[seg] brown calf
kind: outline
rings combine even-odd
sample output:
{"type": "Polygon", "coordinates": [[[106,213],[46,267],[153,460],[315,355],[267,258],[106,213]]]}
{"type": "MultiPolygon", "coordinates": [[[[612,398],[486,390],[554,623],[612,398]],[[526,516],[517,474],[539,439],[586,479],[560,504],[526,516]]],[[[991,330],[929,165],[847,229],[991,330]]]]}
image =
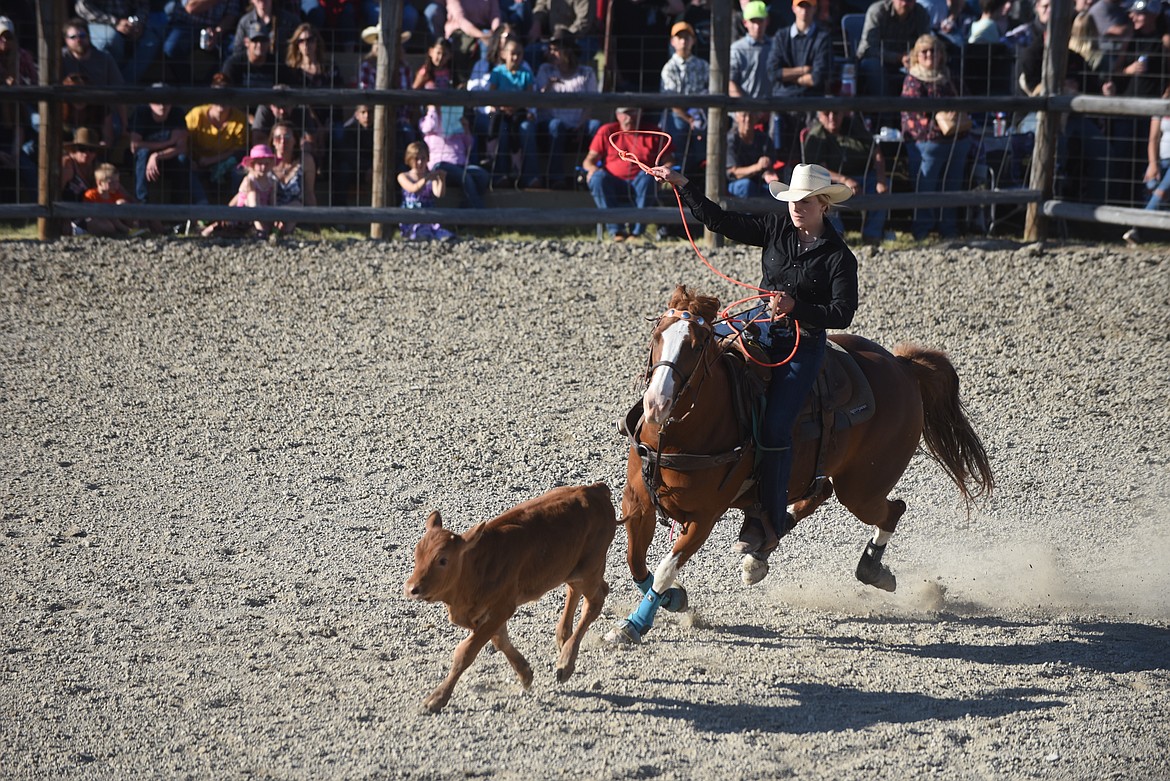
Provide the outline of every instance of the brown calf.
{"type": "Polygon", "coordinates": [[[600,613],[609,588],[604,579],[607,551],[614,537],[617,523],[609,489],[604,483],[581,487],[561,487],[522,503],[490,521],[474,526],[461,536],[443,528],[439,512],[428,515],[424,535],[415,548],[415,570],[403,586],[407,599],[447,603],[451,622],[472,631],[456,648],[448,678],[423,702],[428,711],[437,712],[448,702],[455,684],[489,639],[508,659],[526,690],[534,678],[530,665],[510,641],[505,625],[519,605],[536,600],[561,583],[567,584],[565,606],[555,632],[559,651],[556,678],[561,683],[571,676],[584,632],[600,613]],[[580,598],[586,601],[576,628],[569,633],[580,598]]]}

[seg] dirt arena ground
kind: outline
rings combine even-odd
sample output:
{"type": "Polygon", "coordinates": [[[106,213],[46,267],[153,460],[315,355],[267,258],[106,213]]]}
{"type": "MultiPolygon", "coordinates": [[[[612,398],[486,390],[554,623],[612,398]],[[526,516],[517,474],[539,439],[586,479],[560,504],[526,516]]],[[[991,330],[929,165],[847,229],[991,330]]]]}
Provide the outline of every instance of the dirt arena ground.
{"type": "MultiPolygon", "coordinates": [[[[746,588],[729,547],[740,519],[730,513],[682,574],[694,611],[663,616],[640,647],[609,649],[600,636],[636,605],[620,529],[607,569],[613,591],[568,683],[553,680],[559,590],[517,612],[510,633],[537,673],[524,693],[500,653],[482,653],[440,715],[425,714],[420,702],[445,674],[460,636],[441,606],[409,603],[401,595],[427,510],[438,509],[460,531],[552,486],[604,480],[621,493],[626,449],[613,424],[637,397],[649,325],[678,281],[728,300],[743,295],[703,267],[687,245],[464,241],[449,247],[380,243],[103,242],[82,237],[50,244],[0,242],[0,382],[3,519],[0,540],[0,776],[11,779],[96,778],[729,778],[1170,779],[1170,522],[1170,408],[1170,267],[1163,250],[1081,245],[944,244],[898,252],[861,250],[862,306],[851,330],[890,345],[909,340],[945,349],[958,367],[968,409],[991,454],[999,488],[967,519],[954,487],[930,460],[916,457],[898,490],[910,508],[885,557],[900,579],[894,595],[859,585],[851,575],[868,533],[832,500],[785,541],[767,581],[746,588]]],[[[757,282],[758,251],[727,246],[710,257],[728,275],[757,282]]],[[[668,550],[663,528],[651,560],[668,550]]]]}

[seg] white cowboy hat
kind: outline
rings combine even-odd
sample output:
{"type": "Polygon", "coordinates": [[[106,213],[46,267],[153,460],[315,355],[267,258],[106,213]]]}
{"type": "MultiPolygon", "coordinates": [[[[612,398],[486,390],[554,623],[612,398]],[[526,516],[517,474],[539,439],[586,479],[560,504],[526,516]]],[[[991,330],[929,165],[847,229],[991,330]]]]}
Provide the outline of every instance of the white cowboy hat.
{"type": "Polygon", "coordinates": [[[799,164],[794,167],[790,186],[774,180],[769,186],[769,191],[775,199],[787,202],[799,201],[811,196],[826,195],[832,203],[837,204],[848,200],[852,195],[852,190],[848,185],[831,183],[829,171],[820,165],[812,164],[799,164]]]}
{"type": "MultiPolygon", "coordinates": [[[[363,29],[361,33],[361,37],[364,43],[371,45],[375,44],[378,40],[380,29],[380,25],[372,25],[363,29]]],[[[412,36],[411,31],[400,31],[400,41],[404,43],[408,42],[412,36]]]]}

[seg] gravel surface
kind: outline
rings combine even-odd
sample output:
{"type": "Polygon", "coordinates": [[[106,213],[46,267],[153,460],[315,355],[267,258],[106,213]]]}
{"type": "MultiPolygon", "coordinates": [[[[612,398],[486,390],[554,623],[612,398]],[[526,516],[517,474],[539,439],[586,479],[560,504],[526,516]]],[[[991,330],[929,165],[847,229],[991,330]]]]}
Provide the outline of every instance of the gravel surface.
{"type": "MultiPolygon", "coordinates": [[[[600,636],[636,605],[621,529],[608,561],[612,593],[567,684],[555,684],[553,630],[563,591],[522,608],[508,626],[537,676],[525,693],[501,654],[485,650],[437,717],[420,705],[445,674],[460,637],[441,606],[410,603],[400,595],[427,510],[440,508],[448,526],[460,531],[552,486],[606,480],[620,495],[626,450],[614,424],[636,398],[649,325],[678,281],[729,300],[743,295],[702,266],[687,244],[466,241],[447,247],[384,243],[105,242],[84,237],[50,244],[0,243],[0,378],[3,535],[0,539],[0,776],[7,778],[755,778],[1170,779],[1170,603],[1167,379],[1170,375],[1170,267],[1163,250],[1074,245],[952,244],[897,252],[861,250],[862,306],[852,330],[890,346],[908,340],[944,349],[957,364],[970,414],[992,457],[998,490],[967,519],[955,488],[934,463],[916,456],[897,491],[910,507],[885,556],[900,584],[893,595],[858,584],[851,574],[869,533],[832,500],[787,538],[766,581],[746,588],[728,548],[741,520],[732,512],[681,574],[694,612],[662,615],[641,647],[605,648],[600,636]]],[[[759,251],[725,246],[710,257],[727,274],[755,283],[759,251]]],[[[667,529],[659,529],[650,566],[668,550],[667,529]]]]}

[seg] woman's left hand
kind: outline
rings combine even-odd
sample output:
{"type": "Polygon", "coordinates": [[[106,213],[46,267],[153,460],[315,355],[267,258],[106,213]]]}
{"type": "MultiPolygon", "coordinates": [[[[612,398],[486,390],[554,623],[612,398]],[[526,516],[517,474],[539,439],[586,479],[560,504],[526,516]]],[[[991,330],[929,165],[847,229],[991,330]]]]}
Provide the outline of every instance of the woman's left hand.
{"type": "Polygon", "coordinates": [[[772,317],[773,321],[789,315],[794,309],[796,301],[787,291],[780,291],[773,296],[771,304],[772,317]]]}

